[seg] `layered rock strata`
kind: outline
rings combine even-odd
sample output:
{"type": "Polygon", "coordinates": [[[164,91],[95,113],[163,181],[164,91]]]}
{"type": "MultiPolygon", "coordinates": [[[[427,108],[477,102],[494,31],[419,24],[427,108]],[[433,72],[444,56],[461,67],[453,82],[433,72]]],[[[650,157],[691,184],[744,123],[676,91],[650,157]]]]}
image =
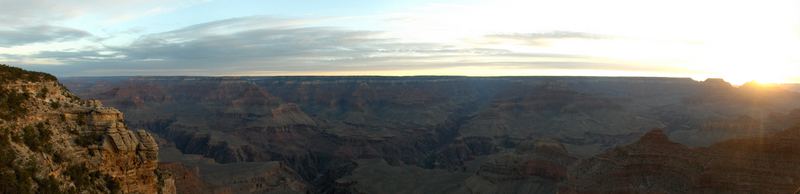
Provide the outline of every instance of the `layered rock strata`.
{"type": "Polygon", "coordinates": [[[4,76],[0,84],[0,103],[5,107],[13,104],[14,113],[4,113],[0,122],[0,152],[4,155],[0,159],[3,184],[1,193],[161,193],[168,194],[175,193],[175,186],[169,174],[157,172],[158,146],[151,135],[144,130],[132,131],[124,124],[123,114],[119,110],[104,106],[97,100],[83,101],[73,95],[59,84],[53,77],[42,73],[30,72],[7,66],[0,66],[0,75],[4,76]],[[8,180],[9,177],[16,177],[16,180],[8,180]]]}

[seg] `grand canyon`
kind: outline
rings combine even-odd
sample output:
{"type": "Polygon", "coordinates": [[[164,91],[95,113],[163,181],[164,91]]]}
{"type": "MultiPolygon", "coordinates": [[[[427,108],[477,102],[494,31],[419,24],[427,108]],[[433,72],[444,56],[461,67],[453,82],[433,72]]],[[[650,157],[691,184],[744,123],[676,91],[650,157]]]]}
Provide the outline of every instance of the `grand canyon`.
{"type": "Polygon", "coordinates": [[[800,54],[800,0],[747,1],[705,0],[636,1],[632,0],[115,0],[0,0],[0,194],[685,194],[800,194],[800,54]]]}
{"type": "Polygon", "coordinates": [[[140,77],[62,78],[64,85],[81,98],[97,99],[124,112],[127,126],[147,129],[158,138],[160,168],[176,176],[177,193],[570,193],[790,193],[800,187],[800,169],[793,166],[800,158],[800,128],[795,127],[800,121],[800,94],[785,86],[751,83],[736,87],[718,78],[701,81],[677,78],[526,77],[140,77]]]}

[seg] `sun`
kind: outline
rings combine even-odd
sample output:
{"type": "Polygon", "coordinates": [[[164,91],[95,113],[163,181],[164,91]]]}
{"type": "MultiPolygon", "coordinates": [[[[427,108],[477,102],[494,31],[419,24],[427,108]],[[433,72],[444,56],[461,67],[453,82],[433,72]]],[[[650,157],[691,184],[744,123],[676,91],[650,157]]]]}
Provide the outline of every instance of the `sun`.
{"type": "Polygon", "coordinates": [[[737,68],[729,67],[731,68],[724,68],[720,73],[722,78],[735,85],[741,85],[750,82],[754,82],[764,84],[773,84],[788,83],[792,81],[792,74],[795,73],[793,66],[785,65],[768,64],[766,65],[752,65],[740,66],[737,68]]]}
{"type": "Polygon", "coordinates": [[[784,79],[781,78],[771,77],[768,75],[736,75],[738,76],[725,77],[724,79],[734,85],[741,85],[746,83],[753,82],[763,84],[768,84],[785,83],[784,79]]]}

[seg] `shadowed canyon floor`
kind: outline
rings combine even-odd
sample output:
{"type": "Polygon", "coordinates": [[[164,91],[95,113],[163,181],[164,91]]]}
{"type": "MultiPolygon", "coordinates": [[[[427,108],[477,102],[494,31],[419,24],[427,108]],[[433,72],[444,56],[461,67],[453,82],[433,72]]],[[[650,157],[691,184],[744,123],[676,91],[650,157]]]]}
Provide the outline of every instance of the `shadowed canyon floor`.
{"type": "Polygon", "coordinates": [[[779,86],[769,87],[752,84],[735,87],[720,80],[694,81],[690,79],[662,78],[522,77],[471,78],[467,77],[102,77],[98,78],[66,78],[61,82],[81,97],[101,100],[125,112],[128,126],[148,129],[159,136],[161,166],[176,175],[178,193],[550,193],[786,193],[800,187],[796,170],[789,165],[800,161],[800,147],[793,140],[800,114],[800,94],[779,86]]]}

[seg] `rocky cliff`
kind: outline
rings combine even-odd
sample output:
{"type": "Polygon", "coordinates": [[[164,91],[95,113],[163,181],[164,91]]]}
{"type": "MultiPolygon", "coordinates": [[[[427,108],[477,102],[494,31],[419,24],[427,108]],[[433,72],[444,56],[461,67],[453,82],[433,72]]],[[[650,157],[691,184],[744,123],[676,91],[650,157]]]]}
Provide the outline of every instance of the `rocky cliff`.
{"type": "Polygon", "coordinates": [[[0,116],[0,180],[0,191],[4,193],[175,193],[174,183],[169,174],[157,172],[158,146],[150,134],[142,130],[132,131],[123,123],[123,114],[116,109],[103,106],[99,101],[93,100],[84,101],[74,96],[53,77],[42,73],[30,72],[7,66],[0,66],[0,116]]]}

